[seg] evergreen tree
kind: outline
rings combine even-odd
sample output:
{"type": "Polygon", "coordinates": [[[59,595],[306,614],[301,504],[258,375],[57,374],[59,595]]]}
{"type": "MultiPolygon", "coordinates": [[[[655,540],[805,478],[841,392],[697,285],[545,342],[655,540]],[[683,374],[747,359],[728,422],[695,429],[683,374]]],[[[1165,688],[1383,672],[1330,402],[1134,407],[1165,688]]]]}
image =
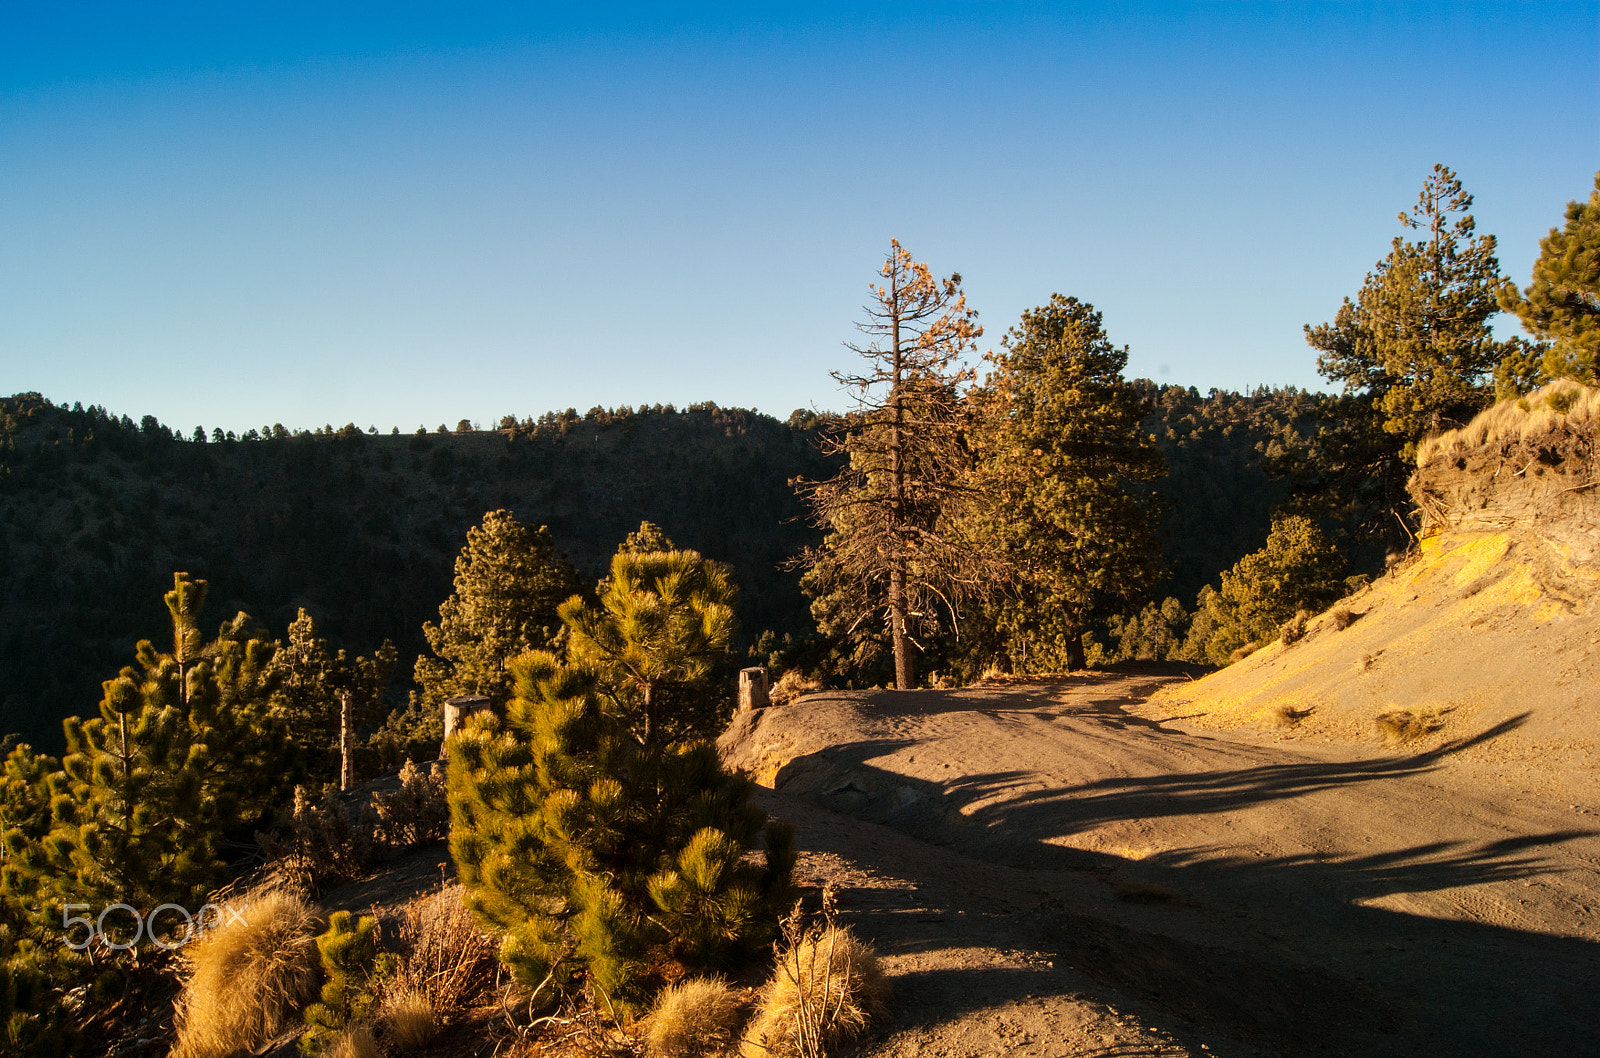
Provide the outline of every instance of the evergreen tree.
{"type": "MultiPolygon", "coordinates": [[[[137,645],[138,668],[128,667],[105,685],[98,717],[64,721],[68,749],[59,771],[45,778],[52,813],[49,831],[37,839],[8,830],[5,880],[9,890],[32,894],[41,921],[59,923],[65,901],[103,907],[120,902],[148,910],[169,901],[193,907],[220,877],[224,836],[232,830],[253,824],[278,803],[292,778],[293,762],[281,729],[267,714],[267,668],[271,650],[243,614],[224,624],[216,642],[202,643],[194,629],[207,585],[180,572],[166,599],[174,630],[174,652],[161,654],[146,640],[137,645]]],[[[129,923],[112,919],[106,925],[114,936],[129,923]]]]}
{"type": "Polygon", "coordinates": [[[1495,340],[1488,321],[1499,310],[1496,293],[1501,282],[1493,235],[1476,236],[1471,199],[1451,169],[1436,164],[1410,213],[1398,215],[1402,225],[1423,235],[1415,242],[1395,237],[1390,254],[1369,273],[1354,303],[1346,297],[1332,323],[1305,327],[1307,342],[1318,351],[1318,373],[1342,386],[1348,399],[1331,407],[1322,431],[1295,463],[1304,472],[1297,492],[1321,499],[1324,513],[1345,513],[1397,546],[1409,540],[1410,503],[1405,488],[1417,442],[1425,435],[1462,424],[1492,399],[1485,380],[1502,360],[1523,347],[1495,340]]]}
{"type": "Polygon", "coordinates": [[[481,526],[469,529],[467,543],[455,563],[454,593],[439,607],[440,622],[424,624],[423,631],[434,656],[419,656],[414,670],[424,706],[436,712],[446,698],[467,694],[488,696],[496,707],[503,708],[511,696],[512,682],[506,667],[509,660],[525,652],[554,646],[561,626],[556,607],[580,589],[576,571],[564,557],[557,554],[547,529],[520,523],[510,511],[498,510],[487,513],[481,526]]]}
{"type": "Polygon", "coordinates": [[[450,746],[451,849],[472,908],[485,925],[503,933],[501,958],[527,988],[571,989],[587,981],[600,1002],[636,1010],[654,988],[688,969],[708,967],[765,945],[790,894],[791,833],[750,803],[750,781],[724,772],[712,740],[720,728],[717,690],[701,683],[708,656],[728,648],[727,573],[691,552],[622,552],[613,563],[611,585],[596,611],[573,599],[561,609],[571,633],[569,662],[541,650],[524,654],[512,662],[516,692],[502,721],[490,711],[475,716],[450,746]],[[765,832],[765,856],[760,864],[745,857],[765,832]]]}
{"type": "MultiPolygon", "coordinates": [[[[576,595],[561,606],[559,613],[570,631],[569,659],[612,677],[600,684],[616,715],[623,718],[641,745],[715,736],[726,721],[725,701],[706,682],[717,660],[727,654],[733,628],[734,586],[727,566],[703,559],[696,551],[620,551],[612,560],[610,577],[603,583],[598,608],[576,595]]],[[[631,536],[623,548],[637,546],[640,541],[631,536]]]]}
{"type": "Polygon", "coordinates": [[[332,652],[317,631],[313,618],[302,608],[288,630],[286,642],[274,653],[271,668],[276,681],[272,699],[274,713],[286,721],[290,738],[302,749],[314,774],[326,775],[337,768],[342,775],[350,747],[341,725],[369,724],[384,718],[385,694],[397,661],[397,651],[387,640],[370,659],[362,655],[352,658],[342,649],[332,652]]]}
{"type": "Polygon", "coordinates": [[[1410,213],[1399,214],[1401,225],[1424,236],[1413,243],[1396,236],[1389,255],[1370,272],[1354,305],[1347,298],[1332,325],[1306,326],[1307,341],[1319,351],[1318,370],[1330,380],[1376,396],[1384,430],[1400,439],[1403,455],[1410,456],[1421,436],[1459,425],[1487,403],[1490,396],[1483,383],[1505,352],[1489,328],[1489,319],[1499,311],[1496,291],[1502,282],[1492,234],[1475,237],[1475,222],[1469,211],[1473,201],[1451,169],[1436,164],[1410,213]]]}
{"type": "Polygon", "coordinates": [[[1182,654],[1191,660],[1227,665],[1235,651],[1250,644],[1263,645],[1278,636],[1284,624],[1302,610],[1314,615],[1341,597],[1350,585],[1341,579],[1344,561],[1313,520],[1303,516],[1293,515],[1276,519],[1264,548],[1244,557],[1221,576],[1219,586],[1202,588],[1182,654]]]}
{"type": "Polygon", "coordinates": [[[1085,661],[1082,639],[1088,620],[1112,600],[1131,601],[1153,585],[1159,570],[1154,502],[1146,486],[1165,474],[1166,464],[1142,422],[1149,409],[1145,394],[1122,379],[1128,349],[1113,346],[1104,331],[1101,314],[1088,304],[1054,293],[1047,305],[1024,312],[1020,324],[1006,333],[1002,350],[989,355],[994,367],[975,399],[974,445],[978,453],[976,481],[982,500],[975,517],[978,535],[1011,569],[1010,585],[987,605],[973,627],[978,641],[1004,667],[1032,671],[1081,668],[1085,661]]]}
{"type": "Polygon", "coordinates": [[[1586,202],[1570,201],[1566,209],[1565,228],[1552,230],[1540,243],[1541,254],[1534,264],[1532,279],[1524,293],[1508,280],[1499,290],[1500,305],[1505,311],[1515,313],[1529,332],[1554,344],[1543,355],[1538,374],[1524,370],[1523,388],[1554,377],[1572,378],[1589,385],[1600,383],[1600,173],[1596,174],[1594,191],[1586,202]]]}
{"type": "Polygon", "coordinates": [[[870,339],[866,344],[846,346],[868,361],[862,374],[834,373],[834,379],[853,390],[860,409],[840,421],[827,443],[831,451],[847,455],[848,463],[829,481],[795,481],[813,510],[814,524],[828,533],[821,547],[808,550],[803,561],[809,569],[804,585],[813,598],[849,599],[851,613],[833,616],[853,636],[873,613],[884,612],[898,689],[916,686],[911,654],[917,619],[935,619],[941,611],[955,621],[958,604],[987,585],[987,558],[959,533],[970,456],[964,443],[960,384],[971,377],[958,363],[982,333],[961,289],[959,273],[939,281],[894,240],[858,329],[870,339]]]}

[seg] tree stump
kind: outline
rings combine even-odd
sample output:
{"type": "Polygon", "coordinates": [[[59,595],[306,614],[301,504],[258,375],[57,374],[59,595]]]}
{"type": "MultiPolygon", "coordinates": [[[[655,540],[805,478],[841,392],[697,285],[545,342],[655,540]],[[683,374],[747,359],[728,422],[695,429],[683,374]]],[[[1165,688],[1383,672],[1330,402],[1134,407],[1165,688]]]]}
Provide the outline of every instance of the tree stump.
{"type": "Polygon", "coordinates": [[[738,710],[742,712],[758,708],[765,708],[771,704],[769,694],[768,675],[766,667],[758,667],[743,668],[739,674],[738,697],[738,710]]]}
{"type": "MultiPolygon", "coordinates": [[[[489,707],[490,699],[484,696],[455,696],[445,700],[443,707],[444,739],[446,746],[451,735],[464,724],[469,717],[478,712],[489,707]]],[[[441,757],[447,756],[447,750],[442,746],[441,757]]]]}

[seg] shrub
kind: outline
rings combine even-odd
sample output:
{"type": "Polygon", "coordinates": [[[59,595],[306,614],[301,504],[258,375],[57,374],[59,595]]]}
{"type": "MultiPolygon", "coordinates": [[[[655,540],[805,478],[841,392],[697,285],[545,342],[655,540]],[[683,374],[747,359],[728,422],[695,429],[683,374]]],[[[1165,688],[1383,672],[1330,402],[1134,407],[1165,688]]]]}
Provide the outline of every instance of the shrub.
{"type": "Polygon", "coordinates": [[[744,1058],[819,1058],[838,1044],[860,1037],[871,1019],[881,1013],[889,990],[873,949],[845,929],[832,924],[820,929],[801,930],[798,905],[786,926],[787,948],[779,953],[776,972],[762,993],[756,1019],[747,1031],[740,1052],[744,1058]]]}
{"type": "Polygon", "coordinates": [[[646,1025],[645,1050],[647,1058],[695,1058],[723,1053],[733,1042],[743,1010],[743,1002],[735,991],[721,978],[696,977],[683,980],[661,992],[646,1025]]]}
{"type": "Polygon", "coordinates": [[[1301,609],[1296,612],[1282,627],[1280,634],[1281,640],[1286,647],[1296,643],[1306,635],[1307,625],[1310,615],[1307,610],[1301,609]]]}
{"type": "Polygon", "coordinates": [[[317,971],[316,914],[298,894],[274,889],[248,900],[240,912],[181,950],[190,970],[178,1006],[178,1027],[174,1058],[216,1058],[248,1052],[273,1037],[314,992],[317,971]]]}
{"type": "Polygon", "coordinates": [[[321,1001],[306,1008],[304,1017],[309,1029],[301,1040],[301,1050],[308,1055],[324,1054],[349,1043],[351,1034],[344,1030],[355,1028],[367,1021],[374,1005],[376,988],[395,968],[394,956],[377,951],[377,921],[368,915],[357,920],[350,912],[341,910],[330,916],[328,930],[315,939],[326,980],[321,989],[321,1001]]]}
{"type": "Polygon", "coordinates": [[[404,1051],[420,1049],[438,1034],[439,1024],[432,1002],[424,992],[414,987],[407,987],[398,990],[386,992],[380,1005],[379,1019],[384,1033],[404,1051]]]}
{"type": "Polygon", "coordinates": [[[376,861],[381,850],[378,832],[378,818],[370,802],[353,812],[334,784],[328,784],[316,800],[304,786],[295,787],[293,806],[284,812],[273,832],[257,836],[265,856],[276,861],[281,874],[293,883],[316,891],[326,883],[357,877],[376,861]]]}
{"type": "Polygon", "coordinates": [[[1401,744],[1421,738],[1444,727],[1444,713],[1450,710],[1424,709],[1419,711],[1405,710],[1390,710],[1376,717],[1374,722],[1391,744],[1401,744]]]}
{"type": "Polygon", "coordinates": [[[392,1005],[391,994],[419,993],[426,997],[435,1020],[447,1023],[494,987],[497,965],[494,939],[480,930],[464,900],[464,890],[459,884],[414,899],[402,908],[396,933],[403,957],[385,992],[385,1005],[392,1005]]]}
{"type": "Polygon", "coordinates": [[[444,768],[436,762],[426,774],[408,758],[399,773],[401,788],[392,794],[375,793],[371,801],[379,836],[383,844],[391,848],[402,848],[444,838],[448,834],[449,815],[444,768]]]}
{"type": "Polygon", "coordinates": [[[1337,607],[1329,613],[1329,622],[1334,631],[1342,631],[1349,627],[1356,619],[1356,615],[1346,607],[1337,607]]]}

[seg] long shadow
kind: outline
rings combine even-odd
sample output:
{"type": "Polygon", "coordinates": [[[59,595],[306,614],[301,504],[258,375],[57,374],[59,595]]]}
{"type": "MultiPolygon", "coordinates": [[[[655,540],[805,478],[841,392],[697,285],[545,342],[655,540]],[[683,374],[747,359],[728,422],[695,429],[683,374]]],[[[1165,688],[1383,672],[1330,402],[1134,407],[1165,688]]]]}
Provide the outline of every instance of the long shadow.
{"type": "MultiPolygon", "coordinates": [[[[1110,822],[1223,813],[1327,790],[1427,774],[1451,756],[1522,726],[1527,714],[1423,754],[1339,762],[1298,760],[1190,773],[1100,779],[1064,789],[1039,790],[1032,772],[997,772],[938,782],[915,779],[865,763],[918,743],[902,738],[839,745],[792,761],[774,783],[823,806],[955,848],[981,861],[1036,871],[1090,871],[1117,879],[1131,900],[1159,905],[1106,915],[1044,900],[1030,932],[1057,942],[1066,957],[1090,976],[1198,1024],[1286,1054],[1600,1054],[1600,943],[1457,919],[1439,919],[1363,905],[1377,898],[1534,879],[1563,868],[1551,858],[1553,847],[1597,832],[1571,829],[1478,842],[1424,840],[1404,849],[1336,858],[1313,853],[1262,858],[1215,848],[1170,849],[1136,861],[1056,844],[1060,838],[1110,822]]],[[[1142,727],[1147,723],[1117,713],[1114,700],[1098,700],[1076,715],[1142,727]]]]}

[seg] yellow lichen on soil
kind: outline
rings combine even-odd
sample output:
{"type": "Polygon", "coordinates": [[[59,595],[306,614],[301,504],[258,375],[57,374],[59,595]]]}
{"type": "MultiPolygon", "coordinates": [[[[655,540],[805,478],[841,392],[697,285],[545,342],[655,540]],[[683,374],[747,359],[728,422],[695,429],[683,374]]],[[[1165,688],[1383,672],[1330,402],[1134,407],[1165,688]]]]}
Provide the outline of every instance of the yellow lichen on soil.
{"type": "Polygon", "coordinates": [[[1454,578],[1454,583],[1459,586],[1466,585],[1483,575],[1506,556],[1510,546],[1510,534],[1502,533],[1485,534],[1450,551],[1450,557],[1460,556],[1465,560],[1454,578]]]}

